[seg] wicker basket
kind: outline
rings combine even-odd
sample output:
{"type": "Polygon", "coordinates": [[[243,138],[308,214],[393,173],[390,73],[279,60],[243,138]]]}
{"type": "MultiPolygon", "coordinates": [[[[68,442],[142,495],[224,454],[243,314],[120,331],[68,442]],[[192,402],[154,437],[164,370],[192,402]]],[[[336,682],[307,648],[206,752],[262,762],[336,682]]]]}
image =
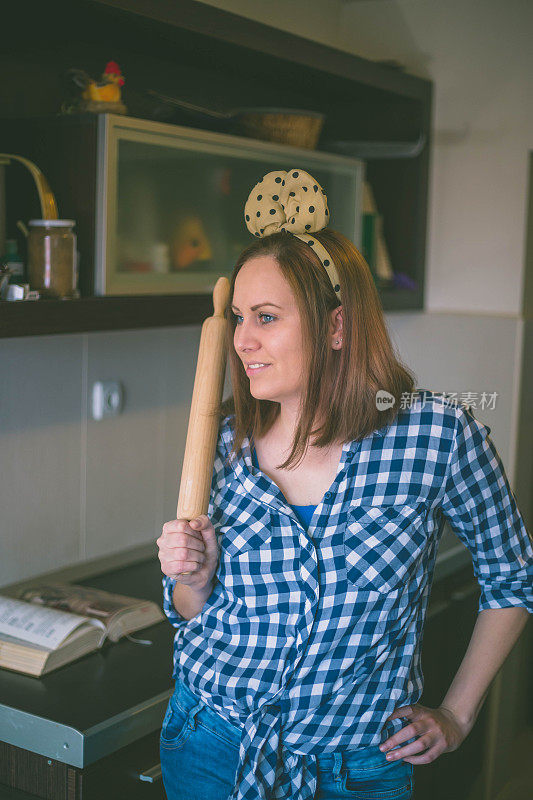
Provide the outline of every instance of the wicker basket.
{"type": "Polygon", "coordinates": [[[316,112],[285,109],[248,109],[238,115],[238,123],[243,134],[250,137],[309,149],[316,149],[325,119],[324,115],[316,112]]]}

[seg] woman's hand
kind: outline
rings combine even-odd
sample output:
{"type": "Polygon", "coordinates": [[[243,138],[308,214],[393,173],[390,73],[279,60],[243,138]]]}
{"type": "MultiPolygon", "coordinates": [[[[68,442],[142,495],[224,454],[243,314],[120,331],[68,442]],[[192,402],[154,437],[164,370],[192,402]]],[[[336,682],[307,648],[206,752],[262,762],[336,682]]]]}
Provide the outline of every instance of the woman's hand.
{"type": "Polygon", "coordinates": [[[386,721],[396,718],[407,718],[410,722],[380,745],[380,750],[387,753],[387,758],[392,761],[399,759],[415,765],[431,763],[443,753],[456,750],[469,733],[473,724],[460,721],[452,711],[442,706],[435,709],[426,707],[420,704],[415,704],[411,706],[396,708],[386,721]],[[389,753],[390,749],[414,737],[418,737],[416,741],[412,742],[389,753]]]}
{"type": "Polygon", "coordinates": [[[220,551],[214,527],[206,515],[202,515],[189,522],[183,519],[166,522],[163,526],[162,533],[156,542],[158,546],[162,572],[169,577],[176,578],[177,582],[184,584],[194,589],[202,589],[212,581],[218,565],[220,551]],[[186,575],[178,574],[184,572],[191,573],[186,575]]]}

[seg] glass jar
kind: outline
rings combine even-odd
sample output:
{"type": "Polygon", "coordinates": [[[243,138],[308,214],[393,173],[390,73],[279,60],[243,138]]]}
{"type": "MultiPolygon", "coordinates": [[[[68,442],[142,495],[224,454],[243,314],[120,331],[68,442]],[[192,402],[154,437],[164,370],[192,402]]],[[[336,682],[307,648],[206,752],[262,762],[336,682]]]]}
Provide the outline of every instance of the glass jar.
{"type": "Polygon", "coordinates": [[[73,231],[75,222],[71,220],[30,220],[29,225],[28,248],[28,276],[31,290],[37,290],[42,297],[57,298],[71,298],[78,297],[77,286],[77,271],[76,236],[73,231]]]}

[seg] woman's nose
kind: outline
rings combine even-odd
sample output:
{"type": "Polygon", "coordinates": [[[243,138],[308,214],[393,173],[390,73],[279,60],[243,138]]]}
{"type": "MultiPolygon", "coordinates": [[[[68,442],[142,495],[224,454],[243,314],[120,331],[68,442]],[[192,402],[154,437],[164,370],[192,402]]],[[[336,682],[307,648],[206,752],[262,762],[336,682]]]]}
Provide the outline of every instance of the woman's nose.
{"type": "Polygon", "coordinates": [[[259,345],[257,334],[252,328],[252,326],[243,321],[241,325],[235,326],[234,343],[236,350],[241,351],[252,349],[256,349],[259,345]]]}

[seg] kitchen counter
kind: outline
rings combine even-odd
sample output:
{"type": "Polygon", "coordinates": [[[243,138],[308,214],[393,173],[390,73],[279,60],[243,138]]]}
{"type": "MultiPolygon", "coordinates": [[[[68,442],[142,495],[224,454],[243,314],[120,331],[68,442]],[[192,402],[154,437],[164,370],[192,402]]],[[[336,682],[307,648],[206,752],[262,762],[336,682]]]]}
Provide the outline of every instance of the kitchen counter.
{"type": "MultiPolygon", "coordinates": [[[[24,749],[76,767],[84,767],[159,728],[173,687],[172,674],[172,643],[175,630],[166,620],[134,634],[135,637],[152,641],[152,646],[143,646],[124,639],[116,643],[107,642],[102,649],[40,678],[36,678],[0,669],[0,740],[24,749]]],[[[143,563],[116,570],[78,582],[111,591],[154,601],[161,606],[162,594],[160,563],[156,558],[143,563]]]]}

